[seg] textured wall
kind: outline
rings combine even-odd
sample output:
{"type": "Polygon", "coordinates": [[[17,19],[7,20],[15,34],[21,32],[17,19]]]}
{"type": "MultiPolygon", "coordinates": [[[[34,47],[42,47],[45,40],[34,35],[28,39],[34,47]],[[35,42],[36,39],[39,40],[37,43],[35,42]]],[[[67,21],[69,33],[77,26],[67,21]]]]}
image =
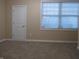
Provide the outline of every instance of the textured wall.
{"type": "MultiPolygon", "coordinates": [[[[21,4],[19,5],[23,4],[27,5],[27,36],[28,40],[30,37],[32,40],[36,39],[37,40],[41,39],[39,40],[56,40],[69,41],[76,41],[77,39],[77,31],[74,32],[70,30],[40,30],[40,1],[42,0],[6,0],[7,11],[7,15],[6,28],[6,38],[11,38],[11,19],[12,21],[11,16],[11,9],[12,5],[14,5],[21,4]]],[[[57,0],[56,1],[52,0],[52,1],[57,2],[57,0]]],[[[61,2],[61,0],[60,1],[58,0],[58,2],[61,2]]]]}
{"type": "Polygon", "coordinates": [[[0,39],[4,38],[5,36],[5,0],[0,0],[0,39]]]}

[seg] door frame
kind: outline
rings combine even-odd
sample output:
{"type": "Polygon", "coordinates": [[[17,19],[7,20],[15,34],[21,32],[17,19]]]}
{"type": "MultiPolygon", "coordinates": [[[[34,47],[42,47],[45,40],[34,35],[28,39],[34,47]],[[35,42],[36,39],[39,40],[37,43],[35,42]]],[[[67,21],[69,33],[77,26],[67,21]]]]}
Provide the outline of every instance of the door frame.
{"type": "Polygon", "coordinates": [[[12,11],[11,14],[11,24],[12,28],[11,26],[12,31],[11,29],[12,35],[11,36],[12,40],[21,41],[26,41],[27,37],[27,9],[27,5],[12,5],[11,10],[12,11]],[[22,40],[13,39],[13,19],[12,15],[13,11],[13,7],[15,6],[25,6],[26,8],[26,22],[25,27],[26,25],[25,29],[26,27],[26,32],[25,30],[26,34],[26,39],[22,40]]]}

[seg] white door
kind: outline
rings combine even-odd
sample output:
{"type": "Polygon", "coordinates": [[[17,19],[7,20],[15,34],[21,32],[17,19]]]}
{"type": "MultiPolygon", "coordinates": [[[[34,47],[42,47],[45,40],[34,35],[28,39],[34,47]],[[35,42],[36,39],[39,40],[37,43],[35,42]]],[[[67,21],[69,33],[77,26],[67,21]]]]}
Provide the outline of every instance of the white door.
{"type": "Polygon", "coordinates": [[[12,39],[15,40],[26,40],[26,19],[27,21],[26,17],[27,15],[25,14],[27,14],[26,10],[27,12],[26,8],[27,9],[25,5],[16,5],[12,6],[12,39]]]}

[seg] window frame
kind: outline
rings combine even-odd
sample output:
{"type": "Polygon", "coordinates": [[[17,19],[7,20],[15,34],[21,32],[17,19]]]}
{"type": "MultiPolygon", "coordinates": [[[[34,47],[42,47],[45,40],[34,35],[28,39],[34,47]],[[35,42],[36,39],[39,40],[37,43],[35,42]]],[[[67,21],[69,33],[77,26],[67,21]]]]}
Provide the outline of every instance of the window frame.
{"type": "MultiPolygon", "coordinates": [[[[41,1],[41,3],[40,3],[40,18],[41,20],[40,20],[40,30],[68,30],[68,31],[71,31],[72,30],[72,31],[77,31],[78,28],[63,28],[61,27],[61,21],[62,19],[61,19],[63,16],[70,16],[72,17],[75,16],[78,17],[77,21],[78,20],[78,22],[79,22],[79,15],[63,15],[61,14],[62,13],[62,3],[65,3],[65,2],[43,2],[41,1]],[[41,27],[42,18],[43,18],[43,16],[57,16],[59,18],[59,23],[58,23],[59,25],[58,25],[58,28],[43,28],[41,27]],[[42,14],[43,10],[42,9],[43,8],[43,3],[59,3],[59,15],[44,15],[42,14]]],[[[74,4],[74,2],[66,2],[66,3],[73,3],[74,4]]],[[[79,27],[79,23],[77,23],[78,24],[77,26],[79,27]]],[[[78,2],[75,2],[75,3],[79,4],[78,2]]],[[[79,14],[79,11],[78,11],[79,14]]],[[[78,7],[79,7],[79,6],[78,7]]],[[[79,8],[78,8],[79,9],[79,8]]]]}

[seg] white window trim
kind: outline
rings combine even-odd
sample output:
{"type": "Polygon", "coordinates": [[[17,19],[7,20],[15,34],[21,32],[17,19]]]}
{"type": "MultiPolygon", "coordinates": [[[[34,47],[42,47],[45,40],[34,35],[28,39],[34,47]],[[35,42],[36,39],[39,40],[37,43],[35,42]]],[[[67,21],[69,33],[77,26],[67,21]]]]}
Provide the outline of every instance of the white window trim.
{"type": "MultiPolygon", "coordinates": [[[[75,31],[79,30],[77,29],[79,28],[61,28],[61,17],[64,16],[74,16],[78,17],[78,20],[79,18],[78,16],[79,16],[79,15],[65,15],[61,15],[61,9],[62,3],[66,3],[64,2],[42,2],[42,0],[41,0],[40,7],[40,24],[41,24],[42,17],[46,15],[44,15],[42,15],[42,7],[43,9],[42,4],[45,3],[59,3],[60,4],[59,7],[60,8],[59,11],[59,15],[51,15],[52,16],[58,16],[59,18],[59,27],[57,28],[42,28],[41,25],[40,26],[40,30],[61,30],[72,31],[70,30],[75,31]]],[[[67,2],[70,3],[74,3],[72,2],[67,2]]],[[[47,15],[47,16],[51,16],[49,15],[47,15]]],[[[79,22],[79,20],[77,21],[79,22]]],[[[76,3],[77,3],[77,2],[76,1],[76,3]]],[[[79,11],[78,10],[78,12],[79,12],[79,11]]],[[[79,26],[78,25],[78,27],[79,27],[79,26]]],[[[78,24],[79,24],[79,23],[78,23],[78,24]]]]}

